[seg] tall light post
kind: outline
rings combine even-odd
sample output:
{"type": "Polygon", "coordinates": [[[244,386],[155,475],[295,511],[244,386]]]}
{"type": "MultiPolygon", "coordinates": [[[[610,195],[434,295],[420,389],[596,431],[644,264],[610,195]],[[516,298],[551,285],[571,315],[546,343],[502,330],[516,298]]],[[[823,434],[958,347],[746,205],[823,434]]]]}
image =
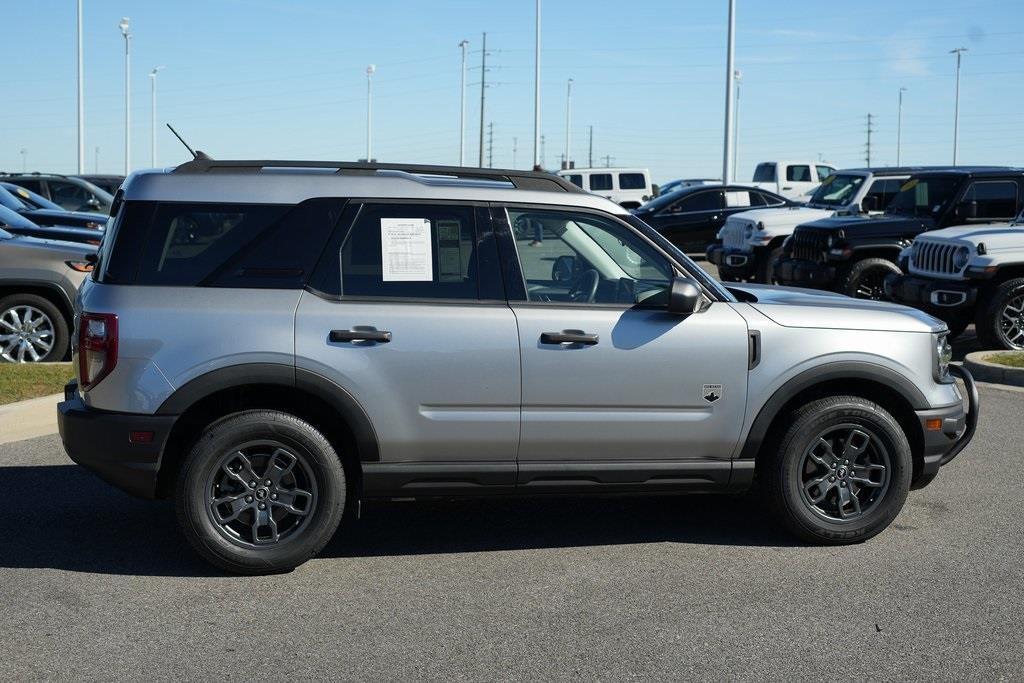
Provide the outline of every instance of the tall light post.
{"type": "Polygon", "coordinates": [[[99,163],[100,147],[96,146],[94,150],[94,173],[98,174],[99,170],[99,163]]]}
{"type": "Polygon", "coordinates": [[[571,128],[571,102],[573,79],[569,78],[567,82],[566,115],[565,151],[564,154],[564,168],[570,168],[570,150],[571,128]]]}
{"type": "Polygon", "coordinates": [[[732,177],[734,181],[738,174],[738,141],[740,122],[740,93],[742,77],[742,72],[738,69],[734,69],[735,89],[735,118],[733,130],[733,140],[732,177]]]}
{"type": "Polygon", "coordinates": [[[466,70],[467,48],[470,42],[464,39],[458,45],[461,49],[461,69],[460,92],[460,113],[459,136],[459,166],[465,166],[465,108],[466,86],[466,70]]]}
{"type": "Polygon", "coordinates": [[[130,172],[130,130],[131,126],[130,115],[130,42],[132,36],[130,32],[130,21],[128,17],[123,17],[118,25],[125,40],[125,147],[124,174],[127,176],[130,172]]]}
{"type": "Polygon", "coordinates": [[[156,167],[156,78],[159,71],[165,68],[164,66],[157,66],[150,72],[151,86],[151,167],[156,167]]]}
{"type": "Polygon", "coordinates": [[[541,0],[536,0],[535,11],[535,84],[534,93],[535,97],[534,106],[534,135],[533,156],[534,168],[541,166],[541,160],[540,111],[540,62],[541,28],[541,0]]]}
{"type": "Polygon", "coordinates": [[[82,37],[83,27],[83,11],[82,0],[78,0],[77,5],[77,123],[78,161],[77,165],[79,174],[85,173],[84,115],[84,102],[83,41],[82,37]]]}
{"type": "Polygon", "coordinates": [[[902,118],[903,94],[909,89],[900,86],[898,96],[897,136],[896,155],[896,165],[897,167],[901,165],[901,138],[902,118]]]}
{"type": "Polygon", "coordinates": [[[726,94],[722,177],[723,183],[733,182],[730,174],[732,155],[733,109],[733,96],[735,37],[735,0],[729,0],[728,19],[726,94]]]}
{"type": "Polygon", "coordinates": [[[950,51],[950,54],[956,54],[956,74],[955,97],[954,126],[953,151],[953,165],[957,166],[958,152],[959,111],[960,95],[960,74],[962,53],[969,49],[961,47],[950,51]]]}
{"type": "Polygon", "coordinates": [[[372,76],[374,75],[376,68],[374,64],[371,64],[366,67],[367,85],[367,122],[366,141],[367,145],[366,158],[367,163],[372,163],[373,159],[372,154],[372,76]]]}

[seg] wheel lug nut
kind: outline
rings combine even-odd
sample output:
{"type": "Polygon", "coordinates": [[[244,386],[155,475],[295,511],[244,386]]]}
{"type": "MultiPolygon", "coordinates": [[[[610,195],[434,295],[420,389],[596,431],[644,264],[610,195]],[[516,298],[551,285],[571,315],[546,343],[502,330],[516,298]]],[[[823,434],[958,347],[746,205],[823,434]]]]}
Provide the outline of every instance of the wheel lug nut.
{"type": "Polygon", "coordinates": [[[278,494],[274,493],[270,495],[272,500],[277,500],[278,498],[278,494]]]}
{"type": "Polygon", "coordinates": [[[834,482],[836,478],[833,476],[834,477],[830,477],[829,481],[832,482],[834,482]]]}
{"type": "Polygon", "coordinates": [[[255,481],[251,481],[249,484],[249,487],[254,489],[255,487],[256,489],[256,483],[255,481]]]}
{"type": "Polygon", "coordinates": [[[253,497],[251,496],[246,496],[245,500],[247,503],[251,503],[253,501],[253,497]]]}
{"type": "Polygon", "coordinates": [[[846,481],[841,481],[840,484],[841,487],[846,487],[846,481]]]}
{"type": "Polygon", "coordinates": [[[260,510],[264,510],[266,507],[265,503],[260,503],[258,506],[260,510]]]}
{"type": "Polygon", "coordinates": [[[272,484],[271,480],[268,479],[264,482],[266,486],[270,486],[272,484]]]}

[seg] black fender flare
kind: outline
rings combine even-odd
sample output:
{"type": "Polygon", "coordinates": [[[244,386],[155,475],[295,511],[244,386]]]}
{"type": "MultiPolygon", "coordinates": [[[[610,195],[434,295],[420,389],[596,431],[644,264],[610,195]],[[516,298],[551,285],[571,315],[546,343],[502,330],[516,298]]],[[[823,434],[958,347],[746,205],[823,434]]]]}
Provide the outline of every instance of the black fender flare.
{"type": "Polygon", "coordinates": [[[192,379],[173,392],[157,409],[156,414],[174,416],[181,415],[202,399],[221,391],[251,385],[275,385],[296,389],[314,396],[330,406],[351,429],[355,437],[361,462],[376,462],[380,460],[378,440],[372,424],[365,410],[349,392],[333,381],[317,373],[290,365],[271,363],[246,363],[216,369],[192,379]]]}
{"type": "Polygon", "coordinates": [[[760,451],[771,425],[784,406],[799,393],[821,383],[838,380],[865,380],[874,382],[896,392],[916,411],[930,408],[925,396],[912,381],[903,375],[884,366],[865,361],[836,361],[805,370],[783,384],[762,406],[748,433],[737,460],[753,460],[760,451]]]}

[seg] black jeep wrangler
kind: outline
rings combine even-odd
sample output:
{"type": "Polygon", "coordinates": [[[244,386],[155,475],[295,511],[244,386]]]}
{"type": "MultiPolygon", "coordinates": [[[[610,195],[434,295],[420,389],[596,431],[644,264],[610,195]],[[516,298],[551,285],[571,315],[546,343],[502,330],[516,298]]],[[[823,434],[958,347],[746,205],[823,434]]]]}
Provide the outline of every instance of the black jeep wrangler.
{"type": "Polygon", "coordinates": [[[916,174],[906,181],[883,214],[868,217],[858,216],[831,217],[799,225],[784,245],[783,253],[775,265],[775,277],[780,284],[838,291],[854,297],[880,300],[885,298],[884,282],[887,275],[902,272],[897,264],[901,250],[909,246],[916,236],[924,232],[955,225],[1012,221],[1024,205],[1024,169],[1000,167],[960,167],[916,174]]]}

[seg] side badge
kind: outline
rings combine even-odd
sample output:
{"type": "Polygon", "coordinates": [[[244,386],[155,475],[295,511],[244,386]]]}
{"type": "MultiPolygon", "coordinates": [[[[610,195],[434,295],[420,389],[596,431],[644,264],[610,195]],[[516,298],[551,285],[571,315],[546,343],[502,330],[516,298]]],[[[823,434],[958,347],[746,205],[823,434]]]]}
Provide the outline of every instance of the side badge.
{"type": "Polygon", "coordinates": [[[702,395],[705,401],[709,403],[713,403],[717,401],[722,397],[723,391],[723,385],[719,384],[704,384],[702,395]]]}

